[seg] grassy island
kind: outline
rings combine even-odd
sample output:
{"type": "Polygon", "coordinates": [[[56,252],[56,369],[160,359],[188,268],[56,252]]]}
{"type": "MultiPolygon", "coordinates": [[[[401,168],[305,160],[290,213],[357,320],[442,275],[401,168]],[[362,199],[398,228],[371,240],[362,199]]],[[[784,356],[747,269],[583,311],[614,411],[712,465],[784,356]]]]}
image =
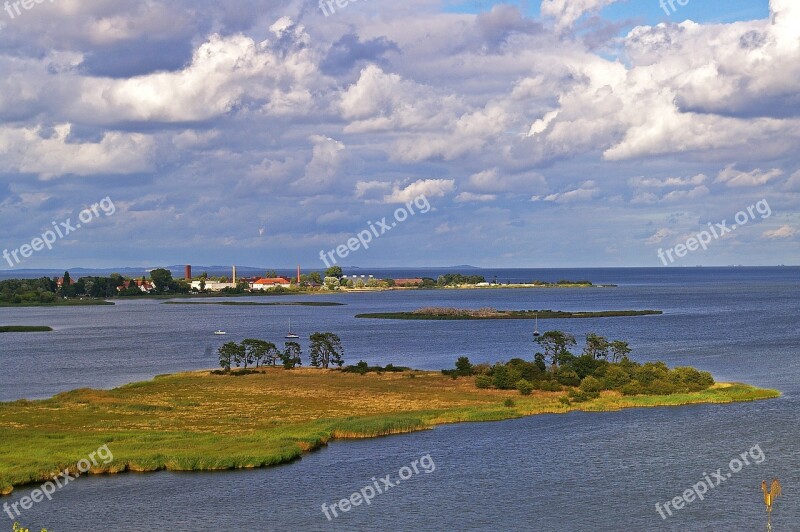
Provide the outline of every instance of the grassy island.
{"type": "Polygon", "coordinates": [[[430,307],[408,312],[380,313],[371,313],[357,314],[355,318],[408,320],[477,320],[500,319],[535,319],[538,315],[538,319],[569,319],[640,316],[653,315],[662,315],[663,311],[651,310],[632,310],[588,312],[573,312],[546,310],[497,310],[492,308],[468,309],[430,307]]]}
{"type": "Polygon", "coordinates": [[[259,302],[245,301],[241,302],[237,301],[194,302],[185,301],[166,301],[161,304],[186,305],[212,305],[235,306],[310,306],[317,307],[340,306],[344,306],[345,303],[316,301],[296,302],[259,302]]]}
{"type": "Polygon", "coordinates": [[[32,332],[51,332],[54,330],[48,326],[0,326],[0,333],[32,332]]]}
{"type": "Polygon", "coordinates": [[[221,375],[203,371],[167,375],[109,390],[78,389],[46,400],[0,403],[0,493],[9,495],[15,486],[42,482],[66,467],[75,472],[77,462],[106,443],[114,459],[93,468],[91,474],[163,470],[188,471],[262,467],[288,462],[337,438],[367,438],[427,429],[443,423],[489,421],[548,413],[564,413],[575,410],[600,412],[632,407],[672,406],[702,403],[726,403],[778,397],[779,393],[742,384],[715,384],[702,391],[667,395],[625,395],[616,391],[603,391],[583,402],[570,401],[566,392],[535,390],[524,395],[514,390],[478,387],[474,378],[459,378],[439,372],[403,371],[358,373],[308,368],[288,370],[268,366],[236,376],[236,371],[221,375]]]}

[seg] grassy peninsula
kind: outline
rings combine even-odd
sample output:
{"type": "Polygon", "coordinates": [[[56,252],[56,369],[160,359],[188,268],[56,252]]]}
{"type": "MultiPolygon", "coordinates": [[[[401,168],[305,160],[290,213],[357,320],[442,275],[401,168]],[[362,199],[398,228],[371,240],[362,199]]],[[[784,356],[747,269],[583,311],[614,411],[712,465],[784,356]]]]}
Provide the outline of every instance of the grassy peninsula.
{"type": "Polygon", "coordinates": [[[501,319],[535,319],[538,315],[538,319],[569,319],[640,316],[653,315],[662,315],[663,311],[653,310],[635,310],[584,312],[575,312],[544,310],[499,310],[492,308],[470,309],[464,309],[440,307],[428,307],[409,312],[377,313],[371,313],[357,314],[355,318],[410,320],[478,320],[501,319]]]}
{"type": "Polygon", "coordinates": [[[703,403],[726,403],[778,397],[779,392],[738,384],[716,384],[700,392],[665,395],[624,395],[615,391],[604,391],[588,401],[574,402],[565,393],[536,390],[525,396],[514,390],[478,388],[474,378],[457,378],[437,372],[414,371],[353,373],[336,370],[269,368],[248,371],[240,376],[217,375],[201,371],[168,375],[110,390],[78,389],[46,400],[0,403],[0,493],[9,494],[13,487],[43,481],[59,470],[76,470],[76,463],[91,451],[107,443],[115,459],[92,470],[92,474],[167,470],[184,471],[263,467],[288,462],[336,438],[366,438],[426,429],[445,423],[499,420],[546,413],[563,413],[575,410],[600,412],[632,407],[670,406],[703,403]]]}
{"type": "Polygon", "coordinates": [[[54,330],[48,326],[0,326],[0,333],[6,333],[29,332],[51,332],[54,330]]]}

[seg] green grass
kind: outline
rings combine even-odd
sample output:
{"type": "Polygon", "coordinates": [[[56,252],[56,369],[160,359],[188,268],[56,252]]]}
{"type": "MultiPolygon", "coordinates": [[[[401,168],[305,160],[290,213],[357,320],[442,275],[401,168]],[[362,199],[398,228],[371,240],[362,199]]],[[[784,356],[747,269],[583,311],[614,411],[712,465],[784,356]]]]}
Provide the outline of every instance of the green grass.
{"type": "Polygon", "coordinates": [[[212,302],[199,302],[177,301],[167,301],[161,304],[186,305],[217,305],[240,306],[312,306],[316,307],[335,306],[345,306],[345,303],[331,302],[310,301],[304,302],[272,302],[268,303],[260,302],[253,302],[249,301],[245,302],[230,301],[212,302]]]}
{"type": "Polygon", "coordinates": [[[521,319],[534,320],[538,314],[538,319],[573,319],[644,316],[651,315],[662,315],[663,311],[651,310],[639,310],[584,312],[572,312],[544,310],[540,311],[532,310],[507,311],[497,310],[486,312],[480,310],[458,309],[433,309],[427,313],[422,311],[385,313],[369,313],[357,314],[355,318],[408,320],[480,320],[503,319],[521,319]]]}
{"type": "Polygon", "coordinates": [[[360,375],[331,370],[262,368],[257,372],[233,378],[204,371],[161,376],[150,381],[134,383],[111,390],[77,389],[46,400],[0,403],[0,493],[9,494],[15,486],[42,482],[56,471],[76,468],[77,462],[107,443],[114,460],[94,468],[91,473],[117,473],[127,471],[189,471],[264,467],[291,461],[335,438],[367,438],[427,429],[442,423],[492,421],[545,413],[563,413],[575,410],[610,411],[633,407],[673,406],[698,403],[725,403],[777,397],[780,393],[739,384],[719,384],[703,392],[663,396],[623,396],[616,392],[604,392],[595,400],[565,406],[558,401],[567,393],[534,391],[530,396],[521,396],[519,392],[477,388],[473,378],[452,379],[440,373],[417,371],[360,375]],[[513,406],[503,406],[507,399],[513,399],[513,406]]]}
{"type": "Polygon", "coordinates": [[[54,330],[50,327],[46,326],[0,326],[0,333],[27,332],[50,332],[54,330]]]}

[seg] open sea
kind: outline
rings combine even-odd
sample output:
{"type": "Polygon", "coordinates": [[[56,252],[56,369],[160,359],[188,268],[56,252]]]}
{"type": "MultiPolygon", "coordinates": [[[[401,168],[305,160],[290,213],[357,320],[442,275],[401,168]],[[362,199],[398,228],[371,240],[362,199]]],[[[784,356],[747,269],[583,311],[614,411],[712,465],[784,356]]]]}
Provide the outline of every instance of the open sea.
{"type": "MultiPolygon", "coordinates": [[[[606,310],[663,309],[664,316],[540,321],[540,330],[561,329],[581,339],[588,331],[631,342],[635,361],[663,360],[671,366],[690,365],[712,372],[718,381],[738,381],[781,390],[782,398],[752,403],[627,410],[621,412],[544,415],[510,421],[451,425],[413,434],[358,441],[338,441],[291,464],[268,469],[206,473],[152,473],[80,478],[24,514],[25,525],[55,531],[176,531],[469,530],[594,531],[598,530],[747,531],[766,530],[767,521],[760,486],[763,479],[779,478],[784,487],[771,518],[773,531],[800,531],[800,300],[800,267],[736,268],[517,270],[463,270],[498,282],[571,279],[616,284],[617,288],[400,291],[260,298],[256,301],[336,301],[345,307],[164,305],[163,300],[117,301],[115,306],[46,308],[0,308],[0,325],[50,325],[56,332],[40,334],[0,334],[0,401],[41,398],[79,387],[108,388],[176,371],[215,367],[215,349],[225,341],[254,337],[281,342],[290,321],[305,343],[311,331],[334,331],[342,337],[347,363],[394,364],[434,370],[451,367],[459,355],[479,363],[533,356],[532,322],[526,320],[413,322],[354,319],[357,313],[411,310],[424,306],[493,307],[500,309],[606,310]],[[436,470],[416,475],[365,504],[328,521],[321,509],[372,483],[372,478],[392,474],[424,455],[430,455],[436,470]],[[730,461],[758,445],[766,458],[761,464],[752,463],[665,520],[655,509],[720,468],[728,473],[730,461]],[[215,329],[227,330],[228,336],[213,336],[215,329]]],[[[365,270],[352,273],[397,277],[436,276],[445,270],[365,270]]],[[[17,501],[32,489],[19,489],[0,503],[17,501]]],[[[0,531],[12,526],[0,513],[0,531]]]]}

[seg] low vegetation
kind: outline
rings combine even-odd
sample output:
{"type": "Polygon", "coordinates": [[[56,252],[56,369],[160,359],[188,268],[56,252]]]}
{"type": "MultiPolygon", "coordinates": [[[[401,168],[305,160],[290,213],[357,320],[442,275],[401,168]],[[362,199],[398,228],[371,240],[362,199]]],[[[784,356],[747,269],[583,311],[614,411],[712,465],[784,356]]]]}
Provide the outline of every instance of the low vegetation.
{"type": "Polygon", "coordinates": [[[642,316],[663,314],[663,311],[651,310],[634,310],[583,312],[575,312],[544,310],[497,310],[493,308],[465,309],[442,307],[428,307],[409,312],[379,313],[365,313],[356,315],[355,318],[386,319],[413,320],[476,320],[499,319],[527,319],[531,320],[536,318],[543,319],[569,319],[642,316]]]}
{"type": "Polygon", "coordinates": [[[50,332],[54,330],[50,327],[46,326],[0,326],[0,333],[30,332],[50,332]]]}

